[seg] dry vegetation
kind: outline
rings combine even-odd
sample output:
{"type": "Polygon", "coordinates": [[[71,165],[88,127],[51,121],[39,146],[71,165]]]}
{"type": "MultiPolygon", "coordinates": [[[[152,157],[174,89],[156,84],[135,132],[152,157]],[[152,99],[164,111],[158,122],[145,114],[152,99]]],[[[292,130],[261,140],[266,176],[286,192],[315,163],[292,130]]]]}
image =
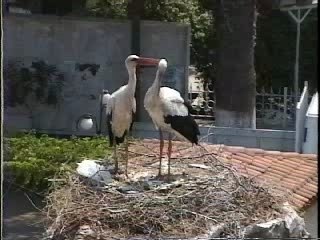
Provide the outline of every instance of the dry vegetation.
{"type": "Polygon", "coordinates": [[[264,222],[281,215],[280,208],[282,199],[273,195],[269,189],[261,186],[253,180],[239,175],[231,166],[221,161],[213,155],[207,153],[203,147],[197,147],[198,157],[187,158],[180,162],[182,167],[178,167],[181,158],[175,158],[174,171],[174,179],[170,184],[150,178],[156,175],[157,168],[151,169],[157,158],[156,150],[139,143],[135,143],[130,148],[131,158],[129,170],[132,174],[130,180],[116,180],[111,184],[101,187],[93,186],[85,180],[73,173],[63,177],[63,184],[54,184],[53,189],[47,199],[48,229],[54,239],[74,239],[79,227],[86,225],[93,231],[94,239],[128,238],[132,236],[165,237],[192,237],[206,234],[211,227],[218,224],[225,223],[224,229],[219,237],[232,237],[239,236],[240,232],[243,227],[256,222],[264,222]],[[188,163],[204,163],[211,169],[188,168],[188,163]],[[142,172],[149,176],[141,176],[142,172]]]}

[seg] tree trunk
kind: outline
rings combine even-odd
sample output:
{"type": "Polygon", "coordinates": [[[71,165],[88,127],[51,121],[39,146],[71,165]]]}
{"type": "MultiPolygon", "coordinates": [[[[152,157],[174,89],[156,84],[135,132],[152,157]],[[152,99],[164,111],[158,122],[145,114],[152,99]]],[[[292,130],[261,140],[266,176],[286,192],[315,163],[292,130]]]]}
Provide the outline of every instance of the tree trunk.
{"type": "Polygon", "coordinates": [[[256,5],[255,0],[217,0],[218,4],[216,9],[217,15],[217,28],[218,40],[217,63],[217,79],[215,83],[216,105],[216,113],[215,118],[216,122],[216,126],[226,127],[249,128],[255,128],[256,124],[255,107],[256,79],[254,65],[254,50],[256,30],[256,5]]]}

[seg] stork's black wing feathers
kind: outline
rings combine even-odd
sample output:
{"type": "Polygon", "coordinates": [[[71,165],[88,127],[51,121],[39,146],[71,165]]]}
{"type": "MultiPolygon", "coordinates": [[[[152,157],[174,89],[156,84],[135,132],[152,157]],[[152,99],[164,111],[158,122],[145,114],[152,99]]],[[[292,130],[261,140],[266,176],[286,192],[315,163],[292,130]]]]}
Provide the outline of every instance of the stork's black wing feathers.
{"type": "Polygon", "coordinates": [[[170,124],[172,128],[178,132],[192,143],[197,144],[198,144],[198,135],[200,135],[199,129],[197,124],[191,115],[185,116],[173,116],[169,115],[164,117],[165,123],[170,124]]]}
{"type": "Polygon", "coordinates": [[[192,143],[199,145],[198,144],[198,135],[200,135],[200,133],[198,125],[195,120],[190,114],[191,105],[187,102],[184,102],[184,104],[188,109],[188,115],[186,116],[174,116],[170,115],[164,116],[164,119],[165,123],[170,124],[173,129],[178,132],[192,143]]]}
{"type": "Polygon", "coordinates": [[[123,135],[124,136],[119,137],[115,137],[115,139],[116,145],[120,144],[124,142],[124,139],[127,133],[127,131],[126,129],[123,135]]]}
{"type": "Polygon", "coordinates": [[[109,139],[109,146],[112,147],[113,145],[114,135],[113,135],[111,123],[112,119],[112,113],[111,111],[108,115],[107,113],[107,124],[109,139]]]}

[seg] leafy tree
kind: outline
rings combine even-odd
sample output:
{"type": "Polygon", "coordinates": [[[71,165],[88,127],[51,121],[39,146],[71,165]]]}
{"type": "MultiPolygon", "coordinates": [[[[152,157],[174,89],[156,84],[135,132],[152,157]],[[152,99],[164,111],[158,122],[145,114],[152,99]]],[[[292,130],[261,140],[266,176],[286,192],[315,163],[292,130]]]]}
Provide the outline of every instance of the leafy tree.
{"type": "Polygon", "coordinates": [[[205,9],[199,0],[161,0],[157,1],[151,0],[147,0],[145,4],[145,14],[143,19],[152,20],[172,22],[177,22],[190,24],[191,28],[191,43],[190,47],[191,55],[191,64],[195,65],[205,79],[213,79],[214,77],[212,59],[213,51],[216,47],[215,37],[216,33],[215,30],[213,17],[210,10],[205,9]]]}
{"type": "Polygon", "coordinates": [[[118,19],[127,19],[127,0],[88,0],[86,5],[89,11],[92,16],[109,18],[118,19]]]}

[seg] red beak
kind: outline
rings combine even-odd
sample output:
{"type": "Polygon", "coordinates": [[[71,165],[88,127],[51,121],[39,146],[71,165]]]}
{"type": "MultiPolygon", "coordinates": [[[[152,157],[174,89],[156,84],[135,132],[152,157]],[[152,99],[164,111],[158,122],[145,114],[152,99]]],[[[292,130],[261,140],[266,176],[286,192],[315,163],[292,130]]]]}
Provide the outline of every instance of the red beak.
{"type": "Polygon", "coordinates": [[[137,62],[138,62],[138,65],[143,66],[157,66],[160,60],[161,59],[149,58],[140,57],[137,62]]]}

